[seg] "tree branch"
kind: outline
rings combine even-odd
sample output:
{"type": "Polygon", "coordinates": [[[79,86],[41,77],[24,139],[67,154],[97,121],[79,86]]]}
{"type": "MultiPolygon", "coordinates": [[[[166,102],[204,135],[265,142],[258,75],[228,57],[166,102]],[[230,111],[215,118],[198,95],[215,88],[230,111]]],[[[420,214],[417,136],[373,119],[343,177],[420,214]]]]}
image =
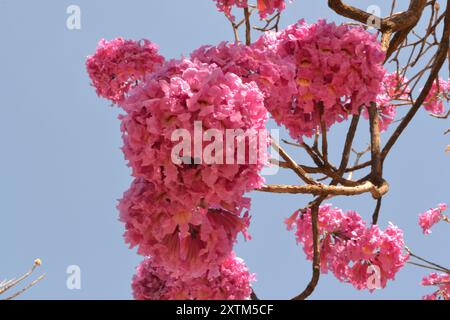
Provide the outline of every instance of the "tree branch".
{"type": "Polygon", "coordinates": [[[352,187],[319,184],[315,185],[303,185],[299,186],[295,185],[265,185],[255,191],[274,193],[301,194],[326,195],[326,196],[331,195],[352,196],[367,193],[371,193],[374,199],[378,199],[388,192],[389,186],[387,182],[383,182],[380,187],[375,186],[372,182],[367,181],[360,185],[352,187]]]}

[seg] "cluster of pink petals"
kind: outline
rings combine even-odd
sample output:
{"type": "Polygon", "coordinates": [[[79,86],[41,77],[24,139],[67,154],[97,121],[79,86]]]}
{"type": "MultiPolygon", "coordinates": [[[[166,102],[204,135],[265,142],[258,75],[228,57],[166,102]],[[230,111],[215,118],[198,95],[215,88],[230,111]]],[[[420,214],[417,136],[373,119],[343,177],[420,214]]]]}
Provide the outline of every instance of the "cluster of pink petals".
{"type": "MultiPolygon", "coordinates": [[[[282,58],[272,50],[260,45],[247,46],[242,44],[231,44],[223,42],[216,46],[204,46],[194,51],[191,55],[192,58],[209,64],[214,64],[218,66],[225,72],[231,72],[239,76],[245,82],[255,82],[258,86],[264,95],[264,100],[266,108],[271,111],[273,117],[277,118],[275,105],[285,105],[290,103],[297,92],[296,73],[296,68],[295,64],[288,60],[282,58]]],[[[303,126],[299,122],[299,128],[303,126]]]]}
{"type": "Polygon", "coordinates": [[[434,286],[438,288],[436,291],[429,295],[426,295],[422,298],[425,300],[450,300],[450,274],[444,273],[438,274],[436,273],[432,273],[427,276],[423,278],[422,283],[423,286],[434,286]]]}
{"type": "MultiPolygon", "coordinates": [[[[383,289],[389,280],[394,279],[396,274],[404,265],[409,256],[403,253],[404,242],[403,233],[400,229],[391,224],[383,232],[376,226],[366,227],[365,223],[359,215],[353,211],[344,212],[327,204],[319,207],[319,224],[321,255],[321,271],[325,273],[330,271],[342,282],[350,283],[357,289],[367,289],[372,291],[378,287],[383,289]],[[373,285],[370,279],[376,276],[378,281],[373,285]]],[[[295,227],[297,241],[303,245],[303,249],[308,259],[313,260],[313,239],[312,232],[311,209],[301,212],[296,212],[287,222],[289,228],[295,227]]]]}
{"type": "MultiPolygon", "coordinates": [[[[218,299],[241,299],[250,295],[250,282],[253,278],[240,260],[235,259],[232,250],[239,232],[248,238],[247,230],[250,220],[249,215],[250,199],[243,194],[259,187],[264,182],[259,172],[267,162],[267,135],[257,135],[265,131],[265,125],[268,117],[263,94],[254,82],[245,82],[236,74],[223,71],[219,66],[186,59],[165,61],[157,52],[157,48],[150,41],[134,42],[119,38],[110,42],[101,41],[96,53],[87,60],[87,68],[97,92],[122,107],[125,113],[120,116],[124,144],[123,151],[135,178],[130,188],[119,202],[120,220],[126,225],[125,240],[132,247],[138,247],[138,253],[151,259],[138,275],[138,279],[151,278],[153,274],[171,278],[164,281],[169,289],[161,298],[171,298],[184,294],[191,298],[218,299]],[[202,133],[210,129],[222,134],[224,148],[221,163],[210,163],[203,159],[203,153],[211,142],[205,142],[202,133]],[[180,141],[173,141],[173,134],[177,129],[189,133],[195,153],[196,144],[200,143],[201,159],[197,159],[197,154],[187,154],[185,149],[174,162],[173,149],[180,141]],[[264,141],[251,144],[249,140],[242,151],[238,137],[230,147],[226,130],[237,130],[244,134],[253,134],[264,141]],[[169,291],[179,285],[184,286],[183,291],[169,291]],[[200,124],[200,137],[196,136],[196,124],[200,124]],[[242,164],[239,153],[243,151],[246,156],[242,164]],[[234,164],[228,164],[231,155],[234,164]]],[[[217,161],[220,157],[215,154],[223,150],[214,150],[210,155],[217,161]]]]}
{"type": "Polygon", "coordinates": [[[448,102],[450,99],[450,81],[446,81],[442,79],[438,79],[434,81],[429,93],[423,105],[426,110],[431,113],[437,115],[442,115],[445,111],[444,101],[448,102]]]}
{"type": "MultiPolygon", "coordinates": [[[[396,112],[394,102],[408,98],[409,88],[405,87],[405,80],[396,73],[386,73],[380,82],[384,71],[380,64],[383,54],[373,36],[357,28],[339,27],[320,21],[316,27],[308,26],[301,21],[281,33],[268,33],[251,46],[223,42],[216,46],[203,46],[192,53],[191,58],[210,64],[216,64],[226,72],[234,72],[246,82],[255,81],[265,96],[265,105],[277,122],[286,126],[294,138],[301,139],[302,135],[310,136],[315,133],[320,123],[320,111],[317,107],[317,102],[329,101],[324,104],[323,117],[328,127],[335,123],[347,119],[349,114],[358,112],[360,108],[349,108],[361,104],[358,92],[368,95],[363,101],[366,106],[374,100],[379,110],[381,132],[385,131],[395,118],[396,112]],[[342,59],[338,52],[348,52],[363,53],[362,59],[347,59],[343,65],[338,65],[342,59]],[[342,43],[341,47],[329,46],[335,51],[330,51],[317,49],[314,43],[329,43],[333,40],[342,43]],[[340,28],[347,31],[334,31],[347,34],[338,39],[327,39],[329,33],[321,30],[331,28],[330,32],[340,28]],[[363,49],[354,47],[358,41],[350,42],[354,38],[365,38],[369,45],[363,49]],[[364,68],[376,70],[371,79],[364,79],[370,77],[364,72],[364,68]],[[347,72],[356,84],[352,87],[347,85],[347,72]],[[312,48],[304,47],[303,41],[308,42],[315,33],[319,33],[309,44],[312,48]],[[366,86],[357,87],[365,81],[372,84],[368,91],[366,86]],[[355,66],[359,66],[358,76],[354,76],[355,66]],[[370,58],[366,65],[358,62],[367,60],[365,54],[370,58]],[[340,73],[334,74],[334,67],[339,69],[340,73]],[[311,88],[305,93],[305,85],[311,88]],[[315,71],[315,76],[311,74],[311,69],[315,71]],[[335,62],[330,68],[330,61],[335,62]],[[338,93],[334,88],[341,88],[338,93]],[[324,64],[326,71],[322,73],[324,64]]],[[[363,115],[368,118],[367,108],[363,108],[363,115]]]]}
{"type": "Polygon", "coordinates": [[[418,225],[423,229],[423,233],[426,234],[430,234],[432,226],[444,219],[444,217],[443,212],[447,209],[447,205],[443,203],[440,203],[437,208],[432,208],[421,214],[419,216],[418,225]]]}
{"type": "MultiPolygon", "coordinates": [[[[184,156],[181,164],[174,163],[172,157],[172,149],[180,142],[172,140],[172,134],[177,129],[185,129],[194,139],[195,135],[194,122],[201,121],[202,130],[216,129],[226,138],[226,129],[237,129],[247,132],[259,133],[264,132],[267,119],[267,112],[264,106],[264,97],[255,83],[244,83],[236,74],[223,72],[219,67],[185,59],[168,61],[161,69],[147,77],[141,86],[135,87],[122,105],[127,114],[121,116],[124,145],[123,150],[135,177],[140,177],[163,186],[171,198],[182,201],[186,207],[193,208],[200,206],[221,206],[225,208],[239,206],[243,194],[262,185],[264,179],[258,174],[267,162],[267,142],[263,141],[262,147],[246,143],[246,155],[258,154],[253,164],[247,156],[244,164],[238,164],[237,157],[239,149],[238,142],[234,143],[234,149],[224,151],[222,164],[194,163],[196,159],[193,154],[184,156]],[[234,164],[227,164],[225,157],[229,152],[235,159],[234,164]]],[[[203,151],[211,142],[203,142],[203,151]]]]}
{"type": "Polygon", "coordinates": [[[286,5],[285,0],[257,0],[257,6],[259,13],[259,14],[262,19],[267,17],[267,16],[271,15],[276,12],[282,12],[286,7],[286,5]]]}
{"type": "Polygon", "coordinates": [[[175,277],[164,269],[155,264],[151,258],[146,259],[137,267],[137,271],[132,282],[133,295],[136,300],[249,300],[252,290],[249,284],[255,280],[254,275],[250,273],[242,260],[232,255],[229,258],[222,262],[217,275],[212,276],[208,274],[202,277],[197,278],[183,279],[175,277]]]}
{"type": "Polygon", "coordinates": [[[175,277],[197,277],[202,276],[207,272],[211,275],[216,274],[220,265],[231,254],[233,246],[239,233],[248,238],[246,231],[249,224],[248,210],[250,203],[250,198],[242,198],[241,204],[246,207],[237,207],[230,210],[218,207],[205,209],[200,207],[194,208],[186,207],[182,199],[171,198],[169,193],[154,183],[141,179],[135,179],[131,187],[124,195],[118,206],[120,213],[120,219],[125,225],[126,230],[125,235],[126,242],[132,247],[138,246],[138,253],[144,256],[151,256],[154,265],[162,266],[175,277]]]}
{"type": "Polygon", "coordinates": [[[293,138],[300,139],[305,135],[309,137],[313,135],[320,124],[321,116],[327,127],[347,119],[349,115],[359,113],[360,107],[367,106],[376,101],[385,72],[382,63],[385,56],[376,37],[361,28],[334,24],[321,20],[317,23],[309,25],[302,20],[277,33],[267,33],[255,43],[254,47],[273,52],[291,66],[294,65],[296,92],[294,96],[290,95],[291,82],[284,82],[288,87],[289,94],[279,98],[280,103],[266,105],[276,121],[286,127],[293,138]]]}
{"type": "Polygon", "coordinates": [[[164,62],[164,58],[158,54],[158,46],[147,40],[136,41],[130,40],[125,40],[121,38],[117,38],[111,41],[100,40],[95,54],[87,58],[86,66],[93,85],[96,89],[98,95],[103,97],[116,103],[120,103],[124,98],[127,92],[147,75],[152,72],[164,62]]]}
{"type": "MultiPolygon", "coordinates": [[[[286,6],[285,0],[257,0],[257,8],[259,12],[260,18],[263,19],[272,14],[276,12],[280,12],[284,10],[286,6]]],[[[248,0],[215,0],[218,10],[224,13],[228,17],[234,20],[234,18],[231,12],[234,5],[238,8],[248,8],[248,0]]]]}
{"type": "Polygon", "coordinates": [[[384,56],[379,44],[374,36],[360,28],[338,26],[321,21],[310,26],[301,21],[278,33],[267,33],[251,46],[222,43],[217,46],[204,46],[192,53],[191,58],[210,64],[215,63],[226,72],[234,72],[246,82],[256,82],[264,94],[266,107],[276,121],[286,127],[293,138],[301,140],[303,136],[312,136],[320,125],[322,115],[327,127],[347,119],[350,114],[358,113],[361,106],[375,102],[379,105],[382,131],[393,121],[396,111],[391,101],[406,96],[403,91],[391,89],[398,87],[395,81],[395,74],[386,74],[381,64],[384,56]]]}

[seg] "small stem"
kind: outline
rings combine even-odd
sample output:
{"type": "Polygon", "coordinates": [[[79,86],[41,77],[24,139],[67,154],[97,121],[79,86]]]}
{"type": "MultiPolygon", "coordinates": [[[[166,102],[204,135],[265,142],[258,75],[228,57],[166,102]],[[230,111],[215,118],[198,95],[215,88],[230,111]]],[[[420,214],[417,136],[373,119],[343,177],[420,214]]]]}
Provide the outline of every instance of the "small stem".
{"type": "Polygon", "coordinates": [[[35,285],[43,279],[44,279],[45,275],[42,275],[40,276],[25,287],[20,290],[12,295],[4,299],[5,300],[11,300],[15,298],[23,293],[35,285]]]}
{"type": "Polygon", "coordinates": [[[290,164],[292,169],[305,183],[313,185],[317,185],[318,183],[313,180],[305,171],[302,167],[298,165],[292,157],[279,145],[272,139],[272,147],[280,154],[282,158],[290,164]]]}
{"type": "Polygon", "coordinates": [[[443,269],[433,267],[418,263],[414,262],[412,262],[408,261],[407,263],[411,265],[417,266],[420,267],[427,269],[441,272],[445,272],[445,270],[441,270],[443,269]]]}
{"type": "Polygon", "coordinates": [[[442,266],[432,262],[420,257],[415,254],[408,248],[406,248],[407,251],[410,255],[411,256],[417,259],[430,265],[440,269],[445,272],[450,274],[450,269],[448,269],[442,266]]]}
{"type": "Polygon", "coordinates": [[[377,201],[376,207],[372,216],[372,224],[375,225],[378,223],[379,215],[381,207],[382,202],[382,198],[378,198],[377,201]]]}
{"type": "Polygon", "coordinates": [[[373,183],[377,185],[381,183],[382,175],[381,147],[380,136],[380,132],[379,117],[376,105],[375,103],[371,103],[370,107],[368,109],[369,113],[370,125],[371,143],[372,165],[371,178],[373,183]]]}
{"type": "Polygon", "coordinates": [[[322,140],[322,156],[325,163],[328,163],[328,148],[327,129],[326,124],[324,118],[323,119],[324,109],[322,102],[319,106],[320,112],[320,121],[322,140]]]}

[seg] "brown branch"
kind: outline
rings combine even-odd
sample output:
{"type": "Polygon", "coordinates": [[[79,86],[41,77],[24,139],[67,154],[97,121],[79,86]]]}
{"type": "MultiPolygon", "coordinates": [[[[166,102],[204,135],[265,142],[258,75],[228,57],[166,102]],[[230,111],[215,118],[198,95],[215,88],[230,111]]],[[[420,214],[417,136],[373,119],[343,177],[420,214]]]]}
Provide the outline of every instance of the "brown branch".
{"type": "Polygon", "coordinates": [[[252,301],[253,300],[259,300],[259,299],[255,292],[253,288],[252,287],[252,292],[250,297],[252,301]]]}
{"type": "Polygon", "coordinates": [[[312,275],[311,280],[303,292],[297,296],[292,299],[295,300],[304,300],[312,294],[316,287],[319,281],[320,277],[320,268],[321,264],[320,253],[320,234],[318,217],[319,215],[319,207],[321,202],[324,198],[320,198],[315,201],[311,207],[312,232],[313,236],[313,252],[312,275]]]}
{"type": "Polygon", "coordinates": [[[366,180],[363,184],[351,187],[319,184],[315,185],[265,185],[255,191],[274,193],[301,194],[324,195],[328,196],[329,195],[352,196],[367,193],[371,193],[374,198],[378,199],[388,192],[389,186],[387,182],[383,182],[380,187],[375,186],[372,182],[366,180]]]}
{"type": "MultiPolygon", "coordinates": [[[[415,24],[419,20],[424,8],[426,4],[426,0],[411,0],[408,10],[399,13],[393,14],[385,18],[375,17],[380,20],[380,30],[383,31],[389,30],[393,32],[406,29],[415,24]]],[[[358,8],[346,4],[340,0],[328,0],[328,6],[333,10],[340,15],[359,22],[363,24],[367,24],[369,20],[373,18],[371,14],[358,8]]]]}
{"type": "MultiPolygon", "coordinates": [[[[277,167],[288,169],[292,169],[292,167],[288,162],[284,161],[280,161],[276,159],[270,159],[269,162],[274,165],[279,166],[277,167]]],[[[310,174],[312,174],[323,173],[323,169],[319,168],[302,165],[299,165],[304,171],[310,174]]]]}
{"type": "Polygon", "coordinates": [[[294,172],[306,183],[308,184],[315,185],[318,183],[312,179],[305,171],[302,167],[298,165],[292,157],[280,146],[272,139],[272,146],[280,155],[291,167],[294,172]]]}
{"type": "Polygon", "coordinates": [[[372,181],[375,185],[379,185],[382,180],[382,165],[381,156],[380,125],[378,111],[375,103],[373,103],[368,107],[370,124],[371,148],[371,152],[372,166],[371,177],[372,181]]]}
{"type": "Polygon", "coordinates": [[[375,225],[378,223],[379,215],[381,207],[382,202],[382,198],[378,198],[377,201],[376,207],[372,216],[372,224],[375,225]]]}
{"type": "Polygon", "coordinates": [[[398,31],[394,36],[390,42],[388,48],[386,52],[386,62],[392,54],[407,37],[410,32],[412,31],[419,21],[426,5],[427,0],[419,0],[417,1],[411,1],[410,6],[408,10],[411,14],[406,18],[408,21],[407,26],[403,29],[398,31]]]}
{"type": "Polygon", "coordinates": [[[323,103],[319,103],[320,115],[320,122],[322,142],[322,156],[324,163],[328,163],[328,146],[327,131],[327,127],[325,121],[323,117],[324,112],[324,108],[323,103]]]}
{"type": "Polygon", "coordinates": [[[346,169],[345,172],[351,172],[363,169],[371,165],[371,160],[360,164],[355,164],[353,167],[349,168],[346,169]]]}
{"type": "Polygon", "coordinates": [[[359,114],[353,116],[347,135],[342,154],[341,162],[339,167],[338,174],[342,175],[345,171],[348,165],[349,160],[353,142],[357,129],[360,118],[360,113],[357,113],[359,114]]]}
{"type": "Polygon", "coordinates": [[[248,7],[247,7],[245,8],[244,8],[245,26],[246,41],[246,45],[250,45],[251,43],[251,27],[250,16],[251,14],[248,7]]]}

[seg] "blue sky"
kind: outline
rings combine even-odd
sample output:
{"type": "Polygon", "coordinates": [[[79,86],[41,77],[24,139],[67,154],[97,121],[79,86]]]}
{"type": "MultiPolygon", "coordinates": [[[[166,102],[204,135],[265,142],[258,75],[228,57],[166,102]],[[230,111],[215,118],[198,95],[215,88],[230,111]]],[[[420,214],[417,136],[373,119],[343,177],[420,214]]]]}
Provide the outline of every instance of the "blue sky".
{"type": "MultiPolygon", "coordinates": [[[[87,56],[93,52],[100,37],[110,39],[119,36],[136,39],[147,38],[160,45],[161,52],[169,58],[187,54],[203,44],[215,44],[223,40],[232,40],[233,36],[228,22],[216,9],[212,0],[172,0],[168,1],[140,0],[117,1],[95,0],[50,1],[0,0],[0,35],[3,42],[0,58],[1,115],[0,136],[0,279],[13,277],[25,271],[38,256],[44,261],[40,271],[47,274],[46,279],[21,297],[27,299],[131,299],[130,281],[140,257],[126,247],[122,239],[123,227],[117,219],[116,201],[129,186],[131,179],[120,149],[121,141],[117,117],[119,110],[110,107],[108,102],[97,97],[85,72],[84,63],[87,56]],[[81,266],[82,290],[68,290],[66,286],[66,268],[71,265],[81,266]],[[66,8],[73,3],[81,8],[81,30],[67,30],[66,25],[66,8]]],[[[399,141],[385,165],[385,178],[390,182],[391,190],[384,200],[380,221],[382,229],[391,221],[404,230],[407,243],[415,252],[439,263],[449,265],[447,225],[437,225],[429,237],[423,236],[417,224],[417,214],[438,203],[449,201],[449,157],[442,152],[450,140],[442,134],[449,126],[445,121],[433,119],[421,110],[399,141]]],[[[253,193],[251,241],[240,241],[235,250],[259,277],[254,289],[261,298],[287,299],[301,292],[309,280],[311,267],[291,233],[287,232],[283,221],[295,210],[305,205],[311,198],[307,196],[275,195],[253,193]]],[[[331,274],[323,276],[312,299],[417,299],[430,290],[418,285],[427,271],[407,265],[385,289],[372,294],[355,290],[349,284],[341,284],[331,274]]],[[[312,23],[322,17],[338,22],[343,21],[326,7],[326,1],[312,1],[296,0],[283,15],[281,26],[285,26],[303,18],[312,23]]],[[[369,219],[375,203],[368,195],[355,198],[334,198],[331,202],[345,210],[354,209],[369,219]]],[[[334,127],[330,133],[331,159],[337,162],[348,123],[334,127]]],[[[294,175],[284,170],[267,180],[271,183],[298,183],[294,175]]],[[[362,149],[367,145],[368,129],[365,123],[358,132],[357,148],[362,149]]],[[[298,150],[287,148],[298,160],[305,156],[298,150]]],[[[373,1],[356,1],[360,7],[367,8],[373,1]]],[[[383,16],[388,13],[386,4],[381,7],[383,16]]]]}

